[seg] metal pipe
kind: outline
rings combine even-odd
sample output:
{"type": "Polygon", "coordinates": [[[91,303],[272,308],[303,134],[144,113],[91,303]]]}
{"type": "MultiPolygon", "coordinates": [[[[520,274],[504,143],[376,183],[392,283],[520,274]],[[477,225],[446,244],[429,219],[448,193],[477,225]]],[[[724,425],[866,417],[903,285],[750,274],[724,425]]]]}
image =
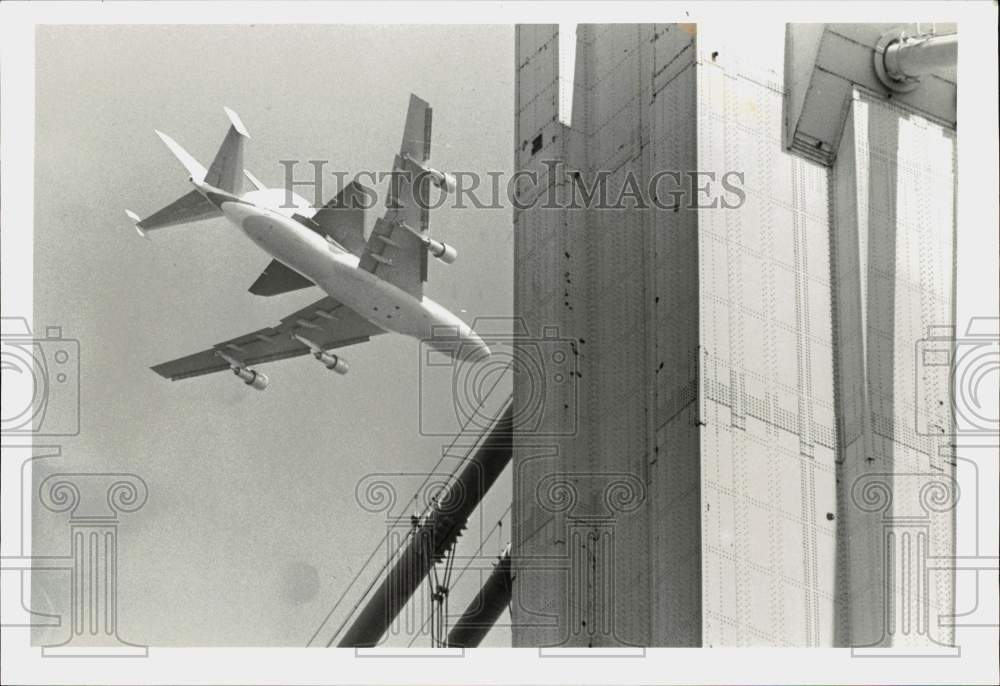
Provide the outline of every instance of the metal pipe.
{"type": "Polygon", "coordinates": [[[508,545],[483,586],[448,634],[447,643],[448,647],[477,647],[495,623],[510,602],[512,590],[512,583],[510,549],[508,545]]]}
{"type": "Polygon", "coordinates": [[[409,600],[436,561],[440,560],[464,528],[470,515],[511,459],[513,442],[512,425],[512,401],[508,400],[503,409],[475,451],[458,474],[452,478],[426,516],[418,522],[406,546],[390,571],[338,643],[338,647],[374,647],[409,600]]]}
{"type": "Polygon", "coordinates": [[[958,38],[956,33],[938,36],[929,34],[914,36],[908,35],[903,27],[897,27],[886,32],[881,36],[874,49],[874,68],[879,79],[885,87],[892,91],[906,93],[915,90],[920,84],[923,76],[936,70],[957,65],[958,38]]]}
{"type": "Polygon", "coordinates": [[[911,78],[916,78],[944,67],[955,66],[957,62],[958,43],[957,34],[938,36],[923,36],[905,37],[893,43],[886,48],[884,58],[887,75],[894,80],[901,81],[911,78]]]}

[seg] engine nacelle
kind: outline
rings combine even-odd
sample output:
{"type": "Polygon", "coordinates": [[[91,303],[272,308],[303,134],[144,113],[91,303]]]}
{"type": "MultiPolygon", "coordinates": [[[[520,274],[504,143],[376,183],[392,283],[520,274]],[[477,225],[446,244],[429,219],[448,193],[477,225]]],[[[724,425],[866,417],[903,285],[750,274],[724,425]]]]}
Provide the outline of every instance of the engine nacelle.
{"type": "Polygon", "coordinates": [[[454,192],[457,186],[457,181],[454,175],[446,172],[442,172],[434,169],[427,169],[430,173],[433,185],[447,192],[454,192]]]}
{"type": "Polygon", "coordinates": [[[233,369],[234,374],[244,381],[245,384],[257,390],[264,390],[268,385],[269,379],[264,373],[251,369],[241,367],[237,367],[233,369]]]}
{"type": "Polygon", "coordinates": [[[428,175],[432,184],[437,187],[447,192],[454,192],[457,186],[457,181],[454,175],[415,162],[421,172],[428,175]]]}
{"type": "Polygon", "coordinates": [[[458,255],[457,251],[454,247],[442,242],[428,237],[425,245],[430,254],[445,264],[453,264],[457,259],[458,255]]]}
{"type": "Polygon", "coordinates": [[[432,183],[437,187],[448,192],[454,192],[457,186],[457,181],[454,175],[449,173],[438,170],[428,166],[417,160],[407,155],[405,158],[408,163],[412,165],[422,173],[428,175],[432,183]]]}
{"type": "Polygon", "coordinates": [[[334,354],[320,351],[314,353],[314,357],[322,363],[327,369],[343,375],[349,371],[349,366],[345,360],[334,354]]]}

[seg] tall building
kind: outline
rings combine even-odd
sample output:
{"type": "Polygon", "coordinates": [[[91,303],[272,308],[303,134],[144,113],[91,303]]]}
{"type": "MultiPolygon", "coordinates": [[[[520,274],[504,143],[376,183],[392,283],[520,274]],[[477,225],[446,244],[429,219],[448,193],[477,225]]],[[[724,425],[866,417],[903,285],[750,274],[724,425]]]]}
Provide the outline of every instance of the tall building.
{"type": "Polygon", "coordinates": [[[953,573],[927,563],[953,551],[955,490],[950,452],[951,402],[946,367],[934,366],[921,351],[953,323],[955,196],[955,70],[937,70],[908,93],[884,88],[871,64],[887,25],[775,25],[773,32],[681,24],[523,25],[516,30],[516,105],[515,314],[525,322],[521,351],[570,350],[572,371],[515,374],[514,403],[525,419],[515,439],[512,561],[514,646],[947,646],[953,637],[937,620],[953,611],[953,573]]]}

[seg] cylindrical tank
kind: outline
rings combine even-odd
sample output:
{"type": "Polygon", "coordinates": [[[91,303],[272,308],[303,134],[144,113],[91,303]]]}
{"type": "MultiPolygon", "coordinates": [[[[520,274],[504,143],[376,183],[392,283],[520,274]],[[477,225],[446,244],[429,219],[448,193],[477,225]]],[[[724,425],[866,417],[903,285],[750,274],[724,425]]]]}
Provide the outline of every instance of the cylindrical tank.
{"type": "Polygon", "coordinates": [[[957,65],[958,39],[956,33],[951,35],[907,37],[891,44],[886,48],[884,58],[887,74],[893,79],[902,80],[908,77],[918,77],[940,68],[957,65]]]}

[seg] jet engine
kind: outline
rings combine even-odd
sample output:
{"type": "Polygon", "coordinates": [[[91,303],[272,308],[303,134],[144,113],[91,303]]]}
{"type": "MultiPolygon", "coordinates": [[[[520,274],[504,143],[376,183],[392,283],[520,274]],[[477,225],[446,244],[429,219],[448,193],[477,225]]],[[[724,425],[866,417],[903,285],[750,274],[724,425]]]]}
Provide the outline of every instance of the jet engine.
{"type": "Polygon", "coordinates": [[[309,348],[314,358],[321,362],[328,370],[334,371],[342,375],[346,374],[349,370],[349,366],[346,361],[334,354],[325,351],[316,343],[296,333],[292,333],[292,337],[309,348]]]}
{"type": "Polygon", "coordinates": [[[437,259],[446,264],[452,264],[457,260],[458,254],[456,249],[450,245],[432,238],[417,230],[405,222],[399,222],[398,225],[410,233],[420,241],[428,252],[437,259]]]}
{"type": "Polygon", "coordinates": [[[314,357],[322,363],[329,370],[334,371],[342,375],[346,374],[349,370],[348,363],[335,354],[321,351],[314,351],[314,357]]]}
{"type": "Polygon", "coordinates": [[[246,385],[258,390],[264,390],[268,386],[269,378],[263,373],[255,370],[242,367],[233,367],[233,373],[243,380],[246,385]]]}
{"type": "Polygon", "coordinates": [[[458,256],[457,250],[454,247],[440,241],[427,237],[424,245],[430,254],[445,264],[451,264],[455,262],[458,256]]]}
{"type": "Polygon", "coordinates": [[[437,187],[447,192],[454,192],[456,188],[457,184],[455,176],[446,172],[442,172],[432,168],[423,168],[429,173],[432,183],[437,187]]]}
{"type": "Polygon", "coordinates": [[[264,390],[268,386],[269,378],[264,373],[245,367],[241,361],[220,350],[216,350],[215,354],[229,364],[232,371],[239,378],[247,385],[258,390],[264,390]]]}
{"type": "Polygon", "coordinates": [[[429,176],[432,183],[437,187],[447,192],[454,192],[458,184],[454,175],[446,172],[443,172],[428,166],[406,155],[406,160],[417,168],[420,172],[429,176]]]}

